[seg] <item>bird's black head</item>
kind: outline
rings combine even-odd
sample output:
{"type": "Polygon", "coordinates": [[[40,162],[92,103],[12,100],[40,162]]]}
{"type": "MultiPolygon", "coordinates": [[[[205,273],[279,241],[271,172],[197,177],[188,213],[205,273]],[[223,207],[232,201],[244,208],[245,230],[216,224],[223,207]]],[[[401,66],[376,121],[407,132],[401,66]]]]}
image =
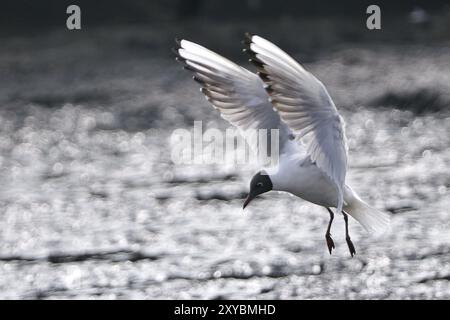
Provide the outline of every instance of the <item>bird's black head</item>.
{"type": "Polygon", "coordinates": [[[253,177],[250,183],[250,191],[247,198],[244,203],[243,208],[244,208],[257,196],[264,193],[272,190],[273,186],[272,182],[270,179],[269,175],[262,171],[261,171],[256,174],[253,177]]]}

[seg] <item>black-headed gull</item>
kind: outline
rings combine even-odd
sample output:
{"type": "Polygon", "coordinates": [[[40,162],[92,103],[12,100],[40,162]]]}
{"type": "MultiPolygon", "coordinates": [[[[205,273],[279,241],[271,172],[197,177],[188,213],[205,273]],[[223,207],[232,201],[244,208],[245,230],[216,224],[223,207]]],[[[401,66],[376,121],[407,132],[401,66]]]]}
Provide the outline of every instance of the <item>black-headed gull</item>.
{"type": "Polygon", "coordinates": [[[246,34],[244,51],[250,54],[252,63],[256,65],[257,75],[223,57],[195,43],[185,40],[178,41],[177,60],[184,62],[185,68],[195,73],[193,78],[202,85],[201,91],[210,103],[220,111],[222,117],[243,131],[251,129],[279,129],[279,165],[277,170],[265,169],[257,173],[250,182],[250,192],[244,204],[244,208],[258,195],[273,190],[288,192],[305,200],[324,207],[328,210],[330,217],[325,237],[330,254],[335,247],[330,232],[334,214],[330,207],[336,208],[336,212],[342,212],[345,221],[346,241],[352,257],[356,252],[348,231],[348,213],[370,232],[382,233],[389,223],[389,215],[370,207],[345,183],[347,164],[347,146],[344,128],[344,123],[324,85],[291,57],[277,46],[261,37],[246,34]]]}

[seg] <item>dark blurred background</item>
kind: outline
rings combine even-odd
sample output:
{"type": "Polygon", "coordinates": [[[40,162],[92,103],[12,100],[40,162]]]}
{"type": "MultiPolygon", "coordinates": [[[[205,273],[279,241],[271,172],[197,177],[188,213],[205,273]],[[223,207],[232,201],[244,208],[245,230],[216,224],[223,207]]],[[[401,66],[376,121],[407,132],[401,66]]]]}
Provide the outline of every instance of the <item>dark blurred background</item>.
{"type": "Polygon", "coordinates": [[[232,0],[228,1],[210,0],[175,0],[171,1],[155,0],[151,1],[141,0],[118,0],[114,1],[102,0],[97,1],[81,0],[76,1],[62,0],[43,0],[39,1],[25,0],[2,1],[1,24],[7,27],[26,28],[30,26],[41,27],[58,27],[62,20],[60,12],[64,12],[68,5],[75,4],[83,8],[85,23],[91,26],[110,24],[155,24],[168,21],[174,22],[182,20],[197,19],[208,19],[220,21],[238,20],[245,19],[251,21],[262,19],[275,19],[280,16],[293,18],[337,16],[345,17],[360,16],[370,4],[375,4],[383,8],[383,16],[400,18],[415,7],[419,7],[431,13],[439,13],[450,3],[445,0],[417,0],[413,1],[407,0],[392,1],[384,0],[374,1],[346,0],[338,2],[330,0],[314,1],[303,1],[287,0],[280,3],[276,1],[264,0],[232,0]]]}
{"type": "MultiPolygon", "coordinates": [[[[308,22],[315,21],[326,24],[329,33],[344,40],[351,40],[355,41],[381,39],[385,40],[410,41],[416,38],[416,29],[427,28],[428,34],[427,40],[440,40],[449,38],[449,1],[443,0],[390,1],[384,0],[373,3],[381,6],[383,19],[383,32],[367,33],[360,29],[366,20],[365,10],[373,1],[346,0],[338,2],[329,0],[317,1],[298,1],[290,0],[280,3],[268,0],[233,0],[229,1],[181,0],[165,1],[159,0],[147,1],[143,0],[93,1],[86,0],[72,1],[45,0],[39,1],[25,0],[9,1],[2,1],[0,17],[1,32],[7,34],[14,32],[29,33],[58,28],[65,23],[65,11],[68,5],[75,4],[82,8],[83,24],[85,31],[95,27],[108,26],[129,26],[134,25],[159,27],[161,32],[169,32],[175,28],[179,32],[193,24],[206,26],[203,30],[196,30],[199,38],[203,33],[208,33],[207,26],[236,24],[238,28],[266,25],[273,29],[277,26],[286,33],[291,25],[308,25],[308,22]],[[337,23],[340,28],[333,28],[337,23]]],[[[318,34],[319,42],[323,35],[318,34]]]]}
{"type": "Polygon", "coordinates": [[[163,1],[126,0],[116,1],[14,0],[0,3],[0,298],[32,299],[53,298],[177,298],[368,299],[450,299],[450,196],[450,174],[450,6],[448,1],[354,1],[193,0],[163,1]],[[176,166],[171,160],[170,136],[175,128],[192,129],[194,121],[204,120],[204,128],[226,129],[228,125],[204,99],[190,75],[175,62],[171,50],[175,37],[193,40],[251,69],[240,43],[246,31],[263,36],[282,47],[324,83],[347,124],[346,133],[350,144],[347,182],[370,204],[392,214],[392,229],[378,239],[370,236],[352,219],[350,229],[358,254],[351,260],[345,246],[343,219],[335,219],[332,232],[337,248],[331,257],[326,251],[324,235],[328,217],[326,210],[285,194],[272,193],[255,201],[244,213],[241,209],[251,175],[259,168],[232,165],[176,166]],[[366,7],[372,3],[381,7],[381,30],[366,29],[366,7]],[[68,4],[81,6],[81,30],[68,31],[66,25],[68,4]]]}

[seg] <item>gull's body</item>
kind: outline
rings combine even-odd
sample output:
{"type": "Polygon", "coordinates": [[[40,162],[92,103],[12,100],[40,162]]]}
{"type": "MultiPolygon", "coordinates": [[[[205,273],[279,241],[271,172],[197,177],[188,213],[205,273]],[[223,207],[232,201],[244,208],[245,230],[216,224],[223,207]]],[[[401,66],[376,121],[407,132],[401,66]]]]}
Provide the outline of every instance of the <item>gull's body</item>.
{"type": "MultiPolygon", "coordinates": [[[[280,153],[279,167],[272,172],[271,168],[265,169],[271,179],[273,186],[273,190],[288,192],[305,200],[324,207],[337,207],[339,195],[331,179],[318,168],[316,164],[312,162],[308,154],[301,156],[301,153],[280,153]]],[[[349,186],[344,185],[344,209],[347,207],[346,204],[351,202],[355,195],[353,191],[349,186]]]]}
{"type": "Polygon", "coordinates": [[[281,155],[280,160],[279,167],[276,173],[270,174],[270,169],[266,169],[269,175],[273,185],[273,190],[288,192],[305,200],[324,207],[337,207],[338,194],[335,187],[330,179],[313,163],[307,158],[300,160],[294,157],[281,155]]]}
{"type": "Polygon", "coordinates": [[[345,182],[347,166],[347,146],[343,121],[324,85],[281,49],[261,37],[248,35],[245,42],[248,52],[257,68],[258,74],[250,72],[225,58],[197,44],[184,40],[179,43],[178,58],[186,64],[185,68],[195,73],[194,79],[202,85],[201,91],[226,120],[240,129],[244,136],[250,129],[265,129],[269,132],[273,129],[279,129],[279,163],[277,168],[265,168],[254,176],[251,182],[249,196],[245,202],[244,207],[257,195],[272,190],[288,192],[305,200],[327,208],[330,216],[326,237],[330,254],[334,246],[330,233],[330,229],[334,214],[329,207],[335,207],[337,213],[343,213],[346,224],[346,237],[352,257],[355,251],[348,232],[347,212],[360,222],[367,230],[377,232],[382,231],[388,223],[388,216],[368,206],[345,182]]]}

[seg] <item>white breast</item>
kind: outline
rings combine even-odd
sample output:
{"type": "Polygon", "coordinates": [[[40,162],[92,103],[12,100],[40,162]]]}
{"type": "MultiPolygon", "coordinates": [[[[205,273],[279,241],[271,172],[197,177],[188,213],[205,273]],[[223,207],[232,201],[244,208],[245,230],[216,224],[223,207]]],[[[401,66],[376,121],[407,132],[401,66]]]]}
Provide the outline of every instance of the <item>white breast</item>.
{"type": "Polygon", "coordinates": [[[338,194],[335,186],[329,178],[307,157],[300,160],[298,157],[290,156],[280,157],[280,163],[277,171],[268,171],[273,185],[273,190],[283,191],[288,192],[310,202],[327,207],[336,207],[337,204],[338,194]]]}

